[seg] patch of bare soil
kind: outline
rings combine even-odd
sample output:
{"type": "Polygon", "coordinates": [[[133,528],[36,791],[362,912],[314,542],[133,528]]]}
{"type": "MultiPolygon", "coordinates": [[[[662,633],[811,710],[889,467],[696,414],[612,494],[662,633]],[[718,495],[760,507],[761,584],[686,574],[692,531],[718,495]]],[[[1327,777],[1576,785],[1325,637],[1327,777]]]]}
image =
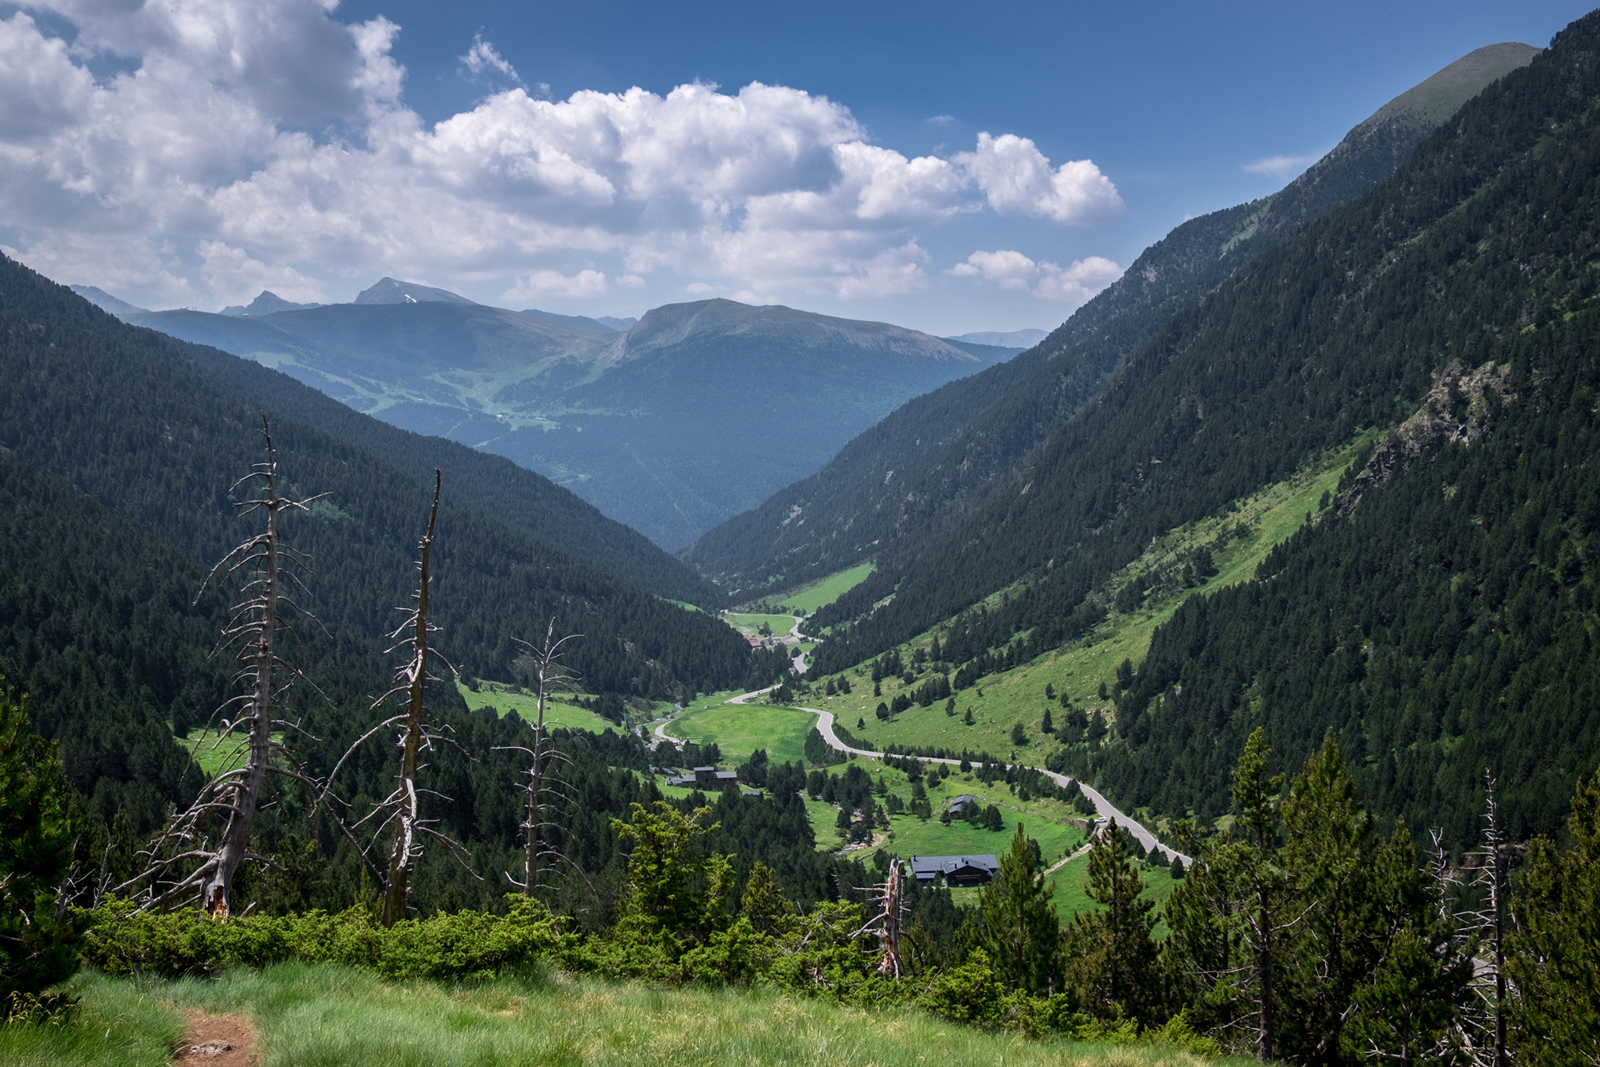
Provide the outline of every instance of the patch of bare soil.
{"type": "Polygon", "coordinates": [[[261,1062],[256,1050],[257,1038],[256,1030],[248,1017],[241,1014],[213,1015],[194,1012],[188,1014],[185,1036],[173,1062],[175,1067],[256,1067],[261,1062]]]}

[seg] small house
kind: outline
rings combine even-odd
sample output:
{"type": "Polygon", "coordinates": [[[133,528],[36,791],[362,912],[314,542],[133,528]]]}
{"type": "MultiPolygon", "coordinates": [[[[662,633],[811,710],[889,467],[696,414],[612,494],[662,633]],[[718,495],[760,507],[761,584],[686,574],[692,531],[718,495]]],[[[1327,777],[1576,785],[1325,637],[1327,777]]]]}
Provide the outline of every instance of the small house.
{"type": "Polygon", "coordinates": [[[996,855],[992,854],[983,855],[911,857],[910,864],[912,873],[919,883],[930,884],[942,877],[947,885],[953,888],[985,885],[998,873],[999,865],[996,855]]]}
{"type": "Polygon", "coordinates": [[[977,798],[969,794],[962,794],[950,799],[947,810],[955,817],[965,817],[980,806],[977,798]]]}

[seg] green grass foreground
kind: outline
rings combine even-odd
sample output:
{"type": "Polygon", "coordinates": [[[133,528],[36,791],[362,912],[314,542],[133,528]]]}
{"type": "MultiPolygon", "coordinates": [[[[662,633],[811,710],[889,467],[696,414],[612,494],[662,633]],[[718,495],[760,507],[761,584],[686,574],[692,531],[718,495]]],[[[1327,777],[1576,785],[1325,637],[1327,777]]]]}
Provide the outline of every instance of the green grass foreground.
{"type": "Polygon", "coordinates": [[[247,1013],[258,1027],[263,1067],[486,1067],[510,1064],[587,1065],[714,1065],[813,1064],[826,1067],[920,1065],[935,1062],[1014,1065],[1075,1064],[1196,1067],[1207,1060],[1164,1046],[1086,1043],[989,1034],[906,1009],[865,1010],[798,998],[766,989],[677,989],[539,973],[470,982],[386,981],[366,971],[337,965],[288,963],[256,971],[238,967],[213,980],[112,979],[94,974],[79,976],[85,1006],[75,1022],[61,1027],[0,1027],[0,1063],[10,1067],[165,1067],[182,1034],[181,1012],[247,1013]]]}

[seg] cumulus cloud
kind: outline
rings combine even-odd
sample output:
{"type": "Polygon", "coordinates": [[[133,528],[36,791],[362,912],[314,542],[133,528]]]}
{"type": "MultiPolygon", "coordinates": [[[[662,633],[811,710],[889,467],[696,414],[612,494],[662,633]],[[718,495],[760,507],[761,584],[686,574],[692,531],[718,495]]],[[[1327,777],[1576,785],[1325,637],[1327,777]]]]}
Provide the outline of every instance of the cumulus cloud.
{"type": "MultiPolygon", "coordinates": [[[[391,55],[400,27],[385,18],[340,23],[331,0],[173,0],[139,5],[87,0],[37,0],[25,6],[53,14],[47,21],[18,10],[0,29],[0,225],[28,263],[68,280],[120,285],[135,298],[218,305],[240,301],[263,287],[301,301],[337,299],[378,271],[498,282],[512,299],[594,297],[613,284],[640,288],[661,272],[678,284],[761,294],[780,290],[862,297],[905,292],[927,283],[919,233],[956,217],[989,211],[1081,225],[1115,215],[1122,203],[1112,182],[1088,159],[1054,164],[1026,137],[982,133],[969,153],[912,157],[873,142],[844,105],[800,89],[753,83],[733,92],[696,82],[665,93],[580,91],[559,102],[528,92],[510,62],[480,33],[460,59],[467,71],[519,82],[430,127],[403,102],[404,70],[391,55]],[[64,21],[74,28],[69,42],[47,28],[64,21]],[[97,56],[114,59],[99,78],[89,66],[97,56]]],[[[1038,263],[1028,283],[1040,289],[1058,268],[1038,263]]]]}
{"type": "Polygon", "coordinates": [[[997,284],[1002,288],[1031,291],[1035,296],[1070,303],[1075,306],[1082,305],[1122,275],[1123,271],[1118,264],[1104,257],[1092,256],[1073,261],[1067,268],[1048,261],[1037,262],[1016,250],[976,251],[963,262],[950,269],[948,273],[958,277],[973,278],[997,284]]]}
{"type": "Polygon", "coordinates": [[[551,295],[573,298],[585,298],[602,296],[609,290],[606,274],[590,269],[584,269],[571,276],[563,275],[558,270],[538,270],[525,277],[518,278],[516,284],[504,293],[502,299],[512,302],[521,302],[551,295]]]}
{"type": "Polygon", "coordinates": [[[1069,161],[1054,170],[1032,140],[1008,134],[995,138],[980,132],[976,152],[959,154],[953,159],[972,176],[993,208],[999,213],[1021,213],[1069,224],[1081,224],[1100,221],[1119,215],[1124,204],[1110,180],[1089,160],[1069,161]]]}
{"type": "Polygon", "coordinates": [[[1252,174],[1286,180],[1296,176],[1323,156],[1325,151],[1298,155],[1279,155],[1266,157],[1241,165],[1243,170],[1252,174]]]}

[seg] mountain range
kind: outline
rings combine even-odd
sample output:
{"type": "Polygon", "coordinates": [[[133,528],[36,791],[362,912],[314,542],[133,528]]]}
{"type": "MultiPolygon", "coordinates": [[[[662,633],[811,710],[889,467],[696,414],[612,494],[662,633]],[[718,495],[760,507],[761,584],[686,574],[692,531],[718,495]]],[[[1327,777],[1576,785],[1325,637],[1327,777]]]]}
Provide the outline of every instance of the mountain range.
{"type": "MultiPolygon", "coordinates": [[[[754,307],[722,299],[654,308],[640,320],[567,316],[531,309],[519,312],[482,305],[442,289],[385,277],[347,305],[295,306],[268,293],[219,315],[186,309],[148,313],[119,302],[104,305],[127,321],[270,365],[352,407],[406,429],[463,442],[544,474],[665,547],[676,548],[815,469],[840,446],[915,395],[1002,361],[1022,348],[929,335],[889,324],[840,319],[777,306],[754,307]]],[[[85,294],[103,303],[115,299],[85,286],[85,294]]]]}

